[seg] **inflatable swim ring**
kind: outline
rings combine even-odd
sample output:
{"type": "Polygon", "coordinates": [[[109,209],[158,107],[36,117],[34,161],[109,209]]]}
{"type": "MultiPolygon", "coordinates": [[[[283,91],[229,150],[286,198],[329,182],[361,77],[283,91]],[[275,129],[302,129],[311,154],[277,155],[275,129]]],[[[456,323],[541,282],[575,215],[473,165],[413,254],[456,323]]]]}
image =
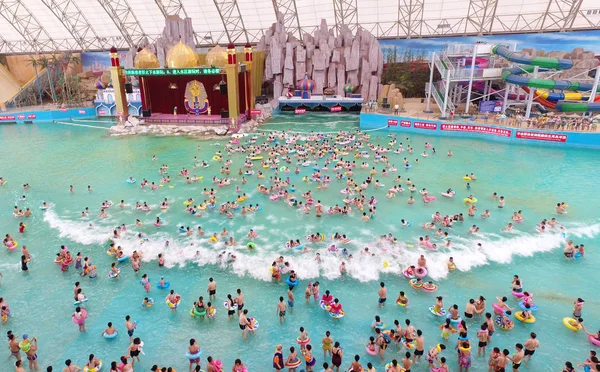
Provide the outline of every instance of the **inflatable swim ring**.
{"type": "Polygon", "coordinates": [[[290,280],[289,276],[285,281],[287,285],[288,284],[291,287],[296,287],[298,285],[299,281],[298,279],[295,281],[294,282],[290,281],[290,280]]]}
{"type": "Polygon", "coordinates": [[[345,315],[344,309],[343,311],[342,309],[339,313],[335,313],[329,312],[329,316],[335,319],[339,319],[344,317],[345,315]]]}
{"type": "Polygon", "coordinates": [[[170,302],[167,298],[165,301],[166,305],[171,308],[176,308],[180,305],[181,301],[180,296],[177,296],[177,300],[176,303],[174,303],[170,302]]]}
{"type": "Polygon", "coordinates": [[[224,308],[228,310],[233,310],[237,309],[238,306],[237,303],[234,303],[231,309],[229,306],[229,301],[225,301],[223,304],[224,308]]]}
{"type": "Polygon", "coordinates": [[[453,324],[457,324],[461,323],[462,319],[460,315],[458,318],[459,319],[453,319],[451,318],[451,314],[448,313],[446,317],[446,318],[451,320],[449,321],[453,324]]]}
{"type": "Polygon", "coordinates": [[[374,345],[373,349],[370,349],[368,344],[365,348],[366,352],[370,355],[374,356],[378,354],[379,350],[379,347],[376,345],[374,345]]]}
{"type": "Polygon", "coordinates": [[[419,278],[422,278],[426,276],[428,272],[426,268],[422,267],[417,267],[415,271],[415,276],[419,278]]]}
{"type": "Polygon", "coordinates": [[[156,287],[160,289],[165,289],[169,288],[170,284],[170,282],[166,281],[165,281],[163,286],[160,285],[160,282],[157,282],[156,287]]]}
{"type": "MultiPolygon", "coordinates": [[[[523,310],[527,310],[524,303],[524,300],[522,300],[518,302],[518,307],[523,310]]],[[[530,305],[530,309],[529,310],[533,312],[534,312],[540,309],[535,304],[531,304],[533,305],[530,305]]]]}
{"type": "Polygon", "coordinates": [[[514,327],[514,322],[512,322],[507,326],[502,323],[502,316],[498,316],[495,320],[496,325],[500,328],[507,331],[512,330],[514,327]]]}
{"type": "Polygon", "coordinates": [[[117,338],[118,332],[116,332],[111,335],[110,335],[105,332],[104,331],[103,336],[104,338],[109,339],[114,339],[116,336],[117,338]]]}
{"type": "Polygon", "coordinates": [[[111,271],[108,273],[108,277],[111,278],[116,278],[118,277],[120,273],[120,269],[117,269],[117,273],[115,273],[111,271]]]}
{"type": "Polygon", "coordinates": [[[202,356],[203,351],[200,349],[197,353],[193,354],[190,354],[190,353],[188,350],[185,355],[188,360],[192,360],[200,358],[201,354],[202,356]]]}
{"type": "Polygon", "coordinates": [[[437,285],[432,283],[432,288],[429,288],[423,285],[421,288],[423,291],[428,292],[435,292],[438,288],[438,286],[437,285]]]}
{"type": "Polygon", "coordinates": [[[250,243],[247,243],[246,247],[249,249],[253,250],[256,249],[256,244],[252,242],[248,242],[250,243]]]}
{"type": "Polygon", "coordinates": [[[409,284],[412,288],[417,289],[421,289],[423,285],[423,283],[418,283],[417,279],[415,278],[416,279],[411,279],[409,282],[409,284]]]}
{"type": "Polygon", "coordinates": [[[575,319],[567,317],[566,317],[562,319],[563,324],[569,329],[573,331],[578,331],[582,329],[583,328],[581,324],[580,324],[576,327],[571,324],[576,321],[575,319]]]}
{"type": "Polygon", "coordinates": [[[514,317],[518,320],[525,323],[534,323],[536,322],[536,318],[532,315],[528,318],[526,320],[523,316],[522,312],[515,312],[514,317]]]}
{"type": "Polygon", "coordinates": [[[478,199],[476,198],[471,198],[473,199],[468,198],[464,198],[463,201],[465,203],[469,204],[473,204],[477,203],[478,199]]]}
{"type": "Polygon", "coordinates": [[[97,372],[101,370],[102,366],[102,360],[98,360],[98,366],[93,368],[88,368],[90,367],[86,366],[83,368],[83,372],[97,372]]]}
{"type": "Polygon", "coordinates": [[[429,310],[433,315],[440,316],[446,316],[447,313],[445,309],[443,307],[439,312],[435,312],[434,307],[435,306],[431,306],[430,305],[429,310]]]}
{"type": "Polygon", "coordinates": [[[141,304],[142,308],[148,307],[152,307],[153,306],[155,302],[153,298],[148,298],[148,302],[147,305],[144,305],[144,303],[141,304]]]}

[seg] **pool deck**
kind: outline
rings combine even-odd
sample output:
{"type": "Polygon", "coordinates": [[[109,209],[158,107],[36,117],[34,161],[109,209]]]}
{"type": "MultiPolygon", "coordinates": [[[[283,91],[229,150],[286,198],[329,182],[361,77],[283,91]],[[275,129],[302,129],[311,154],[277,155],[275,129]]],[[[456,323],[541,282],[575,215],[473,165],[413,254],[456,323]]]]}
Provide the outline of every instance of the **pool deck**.
{"type": "Polygon", "coordinates": [[[426,119],[415,117],[402,113],[395,115],[391,113],[364,112],[360,114],[360,130],[378,129],[387,130],[391,132],[397,132],[418,133],[428,135],[458,137],[479,138],[487,140],[526,144],[548,145],[600,149],[600,132],[594,131],[577,131],[541,130],[533,128],[516,126],[506,126],[475,122],[458,118],[451,121],[442,120],[434,118],[426,119]]]}

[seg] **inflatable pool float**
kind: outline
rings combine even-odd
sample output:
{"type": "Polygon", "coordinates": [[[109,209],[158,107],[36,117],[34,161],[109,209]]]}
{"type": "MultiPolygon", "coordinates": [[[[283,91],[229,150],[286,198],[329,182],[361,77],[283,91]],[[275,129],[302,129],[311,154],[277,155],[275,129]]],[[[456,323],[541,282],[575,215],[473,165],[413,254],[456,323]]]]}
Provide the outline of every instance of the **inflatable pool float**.
{"type": "Polygon", "coordinates": [[[446,318],[449,319],[452,324],[457,324],[461,323],[462,319],[460,316],[456,319],[452,319],[451,316],[451,314],[447,314],[446,318]]]}
{"type": "Polygon", "coordinates": [[[236,304],[235,302],[231,308],[230,309],[229,302],[230,301],[225,301],[223,304],[224,308],[228,310],[234,310],[238,308],[237,302],[236,304]]]}
{"type": "Polygon", "coordinates": [[[434,307],[435,306],[431,306],[428,308],[430,312],[434,315],[439,316],[446,316],[447,313],[445,309],[443,308],[442,308],[437,312],[435,312],[434,307]]]}
{"type": "Polygon", "coordinates": [[[536,318],[532,315],[528,318],[527,319],[523,317],[523,313],[521,312],[515,312],[514,317],[518,320],[525,323],[534,323],[536,322],[536,318]]]}
{"type": "Polygon", "coordinates": [[[509,322],[511,323],[507,326],[502,323],[502,316],[498,316],[495,320],[496,325],[500,328],[507,331],[512,330],[514,327],[514,322],[509,322]]]}
{"type": "Polygon", "coordinates": [[[335,313],[329,312],[329,316],[335,319],[339,319],[344,317],[345,315],[344,309],[343,311],[342,309],[339,313],[335,313]]]}
{"type": "Polygon", "coordinates": [[[289,280],[291,279],[289,277],[285,279],[286,284],[287,284],[291,287],[295,287],[297,286],[299,281],[297,280],[293,282],[289,280]]]}
{"type": "Polygon", "coordinates": [[[250,317],[246,319],[249,321],[248,328],[250,331],[254,331],[259,328],[259,322],[257,319],[250,317]]]}
{"type": "Polygon", "coordinates": [[[196,353],[191,355],[189,351],[187,351],[185,355],[188,360],[190,360],[199,359],[203,352],[201,349],[196,353]]]}
{"type": "Polygon", "coordinates": [[[421,288],[423,291],[431,293],[437,291],[438,287],[436,284],[431,283],[431,286],[433,287],[426,287],[424,284],[421,288]]]}
{"type": "MultiPolygon", "coordinates": [[[[518,302],[518,307],[523,310],[527,310],[524,303],[524,300],[522,300],[518,302]]],[[[534,312],[540,309],[535,304],[531,304],[533,305],[530,305],[530,309],[529,310],[533,312],[534,312]]]]}
{"type": "Polygon", "coordinates": [[[419,278],[422,278],[426,276],[428,272],[426,268],[422,267],[418,267],[420,268],[416,268],[415,272],[415,276],[419,278]]]}
{"type": "Polygon", "coordinates": [[[117,273],[115,273],[111,271],[108,273],[108,277],[111,278],[116,278],[118,277],[120,273],[120,269],[117,269],[117,273]]]}
{"type": "Polygon", "coordinates": [[[122,262],[128,259],[129,257],[128,255],[124,255],[124,256],[117,259],[118,262],[122,262]]]}
{"type": "Polygon", "coordinates": [[[471,198],[473,199],[468,198],[464,198],[463,201],[465,203],[469,204],[473,204],[477,203],[478,199],[476,198],[471,198]]]}
{"type": "Polygon", "coordinates": [[[416,279],[411,279],[409,282],[409,284],[412,288],[417,289],[421,289],[423,285],[423,283],[418,283],[417,279],[415,278],[416,279]]]}
{"type": "Polygon", "coordinates": [[[86,366],[83,368],[83,372],[98,372],[101,370],[102,366],[102,360],[98,360],[98,366],[93,368],[88,368],[90,367],[86,366]]]}
{"type": "Polygon", "coordinates": [[[116,332],[111,335],[110,335],[105,332],[104,331],[103,336],[104,338],[109,339],[113,339],[117,337],[118,333],[119,332],[116,332]]]}
{"type": "Polygon", "coordinates": [[[562,319],[562,321],[566,328],[567,328],[573,331],[578,331],[582,329],[583,328],[581,324],[577,324],[579,325],[576,327],[572,325],[576,320],[572,318],[566,317],[562,319]]]}
{"type": "Polygon", "coordinates": [[[160,284],[160,282],[157,282],[156,287],[160,289],[165,289],[169,288],[170,284],[170,282],[166,281],[162,287],[160,284]]]}
{"type": "Polygon", "coordinates": [[[133,179],[127,179],[126,182],[130,184],[134,184],[136,183],[136,179],[135,178],[133,179]]]}

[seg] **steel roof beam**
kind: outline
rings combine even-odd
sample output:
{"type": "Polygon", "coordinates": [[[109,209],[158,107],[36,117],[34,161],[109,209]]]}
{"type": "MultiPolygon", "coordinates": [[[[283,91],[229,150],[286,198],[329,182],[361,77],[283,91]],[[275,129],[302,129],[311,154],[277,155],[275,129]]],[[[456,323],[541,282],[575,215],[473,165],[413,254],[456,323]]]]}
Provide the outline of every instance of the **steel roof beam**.
{"type": "Polygon", "coordinates": [[[126,0],[98,0],[99,3],[113,21],[127,42],[128,46],[132,48],[142,47],[147,42],[145,33],[142,27],[129,4],[126,0]]]}
{"type": "Polygon", "coordinates": [[[232,43],[240,42],[240,38],[243,38],[242,42],[249,42],[248,34],[243,21],[238,5],[237,0],[213,0],[223,24],[229,42],[232,43]]]}

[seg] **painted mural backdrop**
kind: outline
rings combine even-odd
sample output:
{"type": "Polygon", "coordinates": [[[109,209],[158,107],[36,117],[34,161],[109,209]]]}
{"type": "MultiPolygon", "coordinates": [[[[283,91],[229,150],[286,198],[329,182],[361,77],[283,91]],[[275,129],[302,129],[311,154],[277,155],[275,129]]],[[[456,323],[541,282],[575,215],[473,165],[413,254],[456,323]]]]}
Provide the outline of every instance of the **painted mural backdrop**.
{"type": "MultiPolygon", "coordinates": [[[[494,44],[515,45],[517,50],[528,48],[548,53],[554,51],[571,53],[576,48],[595,52],[597,59],[600,54],[600,30],[562,33],[524,34],[488,36],[476,36],[435,38],[380,40],[380,46],[383,52],[385,65],[382,77],[382,84],[395,84],[402,92],[405,98],[424,97],[424,85],[429,79],[429,68],[427,62],[433,52],[440,53],[444,51],[449,44],[473,44],[479,42],[494,44]]],[[[435,75],[434,82],[441,78],[435,75]]]]}
{"type": "MultiPolygon", "coordinates": [[[[96,75],[101,76],[103,71],[108,71],[110,67],[110,57],[108,52],[82,52],[81,55],[82,72],[91,72],[96,75]]],[[[120,51],[119,53],[121,64],[125,66],[123,67],[130,68],[134,66],[126,66],[128,51],[120,51]]]]}
{"type": "Polygon", "coordinates": [[[558,33],[519,34],[488,36],[473,36],[436,38],[381,40],[380,45],[386,61],[393,62],[401,62],[407,58],[426,58],[433,52],[442,52],[448,44],[472,44],[479,42],[494,44],[516,45],[517,50],[524,48],[533,48],[539,50],[543,50],[547,53],[553,51],[571,52],[575,47],[593,51],[600,56],[600,30],[583,31],[558,33]]]}

